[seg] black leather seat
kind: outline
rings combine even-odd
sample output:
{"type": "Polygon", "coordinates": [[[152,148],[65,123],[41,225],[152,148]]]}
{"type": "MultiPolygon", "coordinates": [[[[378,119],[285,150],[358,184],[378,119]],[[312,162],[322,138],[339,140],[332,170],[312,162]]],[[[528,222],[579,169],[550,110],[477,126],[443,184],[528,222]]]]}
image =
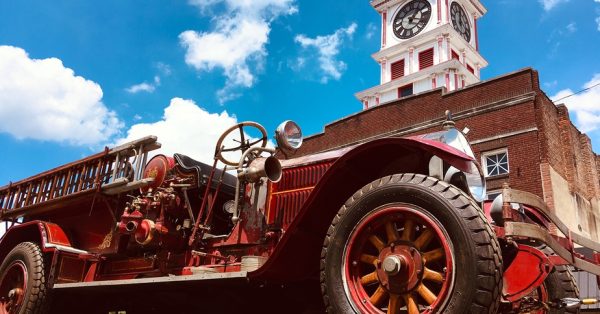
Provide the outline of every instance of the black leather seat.
{"type": "MultiPolygon", "coordinates": [[[[183,154],[174,154],[174,158],[177,164],[178,170],[186,174],[197,174],[198,182],[199,187],[206,185],[213,167],[202,162],[193,159],[183,154]]],[[[223,175],[223,184],[221,188],[221,192],[231,195],[234,195],[236,183],[236,177],[233,175],[226,172],[223,175]]],[[[216,169],[212,181],[211,188],[216,188],[218,184],[222,171],[221,169],[216,169]]]]}

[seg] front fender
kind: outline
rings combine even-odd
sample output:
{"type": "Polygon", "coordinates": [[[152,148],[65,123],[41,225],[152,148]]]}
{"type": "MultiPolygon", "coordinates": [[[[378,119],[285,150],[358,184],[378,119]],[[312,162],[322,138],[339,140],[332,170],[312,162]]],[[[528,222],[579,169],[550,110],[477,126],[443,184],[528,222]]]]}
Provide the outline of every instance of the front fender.
{"type": "Polygon", "coordinates": [[[31,242],[39,244],[43,252],[51,252],[57,249],[63,249],[67,251],[73,250],[71,243],[65,233],[60,226],[52,223],[36,220],[12,226],[8,229],[0,240],[0,260],[3,260],[14,247],[20,243],[25,242],[31,242]]]}
{"type": "MultiPolygon", "coordinates": [[[[342,205],[354,192],[378,178],[398,173],[415,173],[428,175],[430,158],[435,155],[451,165],[463,171],[469,171],[476,161],[469,156],[443,143],[425,139],[413,138],[387,138],[376,140],[350,148],[325,154],[321,161],[337,159],[317,184],[293,221],[283,235],[271,256],[261,268],[249,274],[251,278],[259,280],[284,281],[301,280],[318,275],[320,256],[323,240],[332,220],[342,205]]],[[[309,162],[320,162],[306,155],[298,164],[309,162]]],[[[290,167],[294,167],[294,160],[288,160],[285,164],[290,167]]]]}

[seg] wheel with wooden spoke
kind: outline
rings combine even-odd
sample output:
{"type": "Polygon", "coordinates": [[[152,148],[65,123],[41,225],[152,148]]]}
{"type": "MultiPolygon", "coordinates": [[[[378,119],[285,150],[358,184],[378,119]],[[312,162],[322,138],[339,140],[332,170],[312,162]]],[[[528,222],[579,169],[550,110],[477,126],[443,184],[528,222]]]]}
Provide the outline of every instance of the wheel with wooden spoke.
{"type": "Polygon", "coordinates": [[[43,256],[38,245],[30,242],[19,243],[13,250],[11,250],[0,266],[0,314],[26,314],[43,313],[46,309],[46,291],[43,256]]]}
{"type": "Polygon", "coordinates": [[[379,179],[364,187],[353,195],[340,210],[329,228],[322,252],[321,270],[322,292],[329,313],[404,313],[408,314],[429,313],[495,313],[500,299],[502,268],[498,242],[482,212],[467,195],[453,186],[433,178],[414,174],[402,174],[379,179]]]}

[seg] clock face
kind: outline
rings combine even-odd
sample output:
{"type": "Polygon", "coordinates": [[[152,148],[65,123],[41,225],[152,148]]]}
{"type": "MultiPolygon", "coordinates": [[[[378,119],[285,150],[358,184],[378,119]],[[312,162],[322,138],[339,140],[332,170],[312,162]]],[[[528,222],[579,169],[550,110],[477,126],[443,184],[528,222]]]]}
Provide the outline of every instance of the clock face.
{"type": "Polygon", "coordinates": [[[412,0],[401,8],[396,15],[393,21],[393,30],[396,37],[403,39],[407,39],[416,35],[422,31],[430,20],[431,14],[431,4],[426,0],[412,0]]]}
{"type": "Polygon", "coordinates": [[[468,17],[464,10],[457,2],[452,2],[450,11],[452,24],[455,30],[469,43],[471,36],[471,29],[468,17]]]}

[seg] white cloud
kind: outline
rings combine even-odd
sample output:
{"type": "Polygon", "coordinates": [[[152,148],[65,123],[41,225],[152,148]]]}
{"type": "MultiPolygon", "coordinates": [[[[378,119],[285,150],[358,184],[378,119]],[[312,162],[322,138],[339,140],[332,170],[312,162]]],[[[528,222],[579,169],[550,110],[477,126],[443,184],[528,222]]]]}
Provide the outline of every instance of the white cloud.
{"type": "Polygon", "coordinates": [[[211,72],[216,68],[222,69],[227,79],[225,87],[218,94],[220,102],[223,103],[236,95],[235,90],[239,87],[251,87],[256,82],[255,73],[259,70],[267,55],[266,47],[271,29],[271,22],[280,16],[293,14],[298,11],[293,0],[190,0],[191,4],[200,8],[203,13],[217,5],[224,6],[224,12],[214,17],[215,25],[213,30],[209,32],[185,31],[179,35],[180,42],[186,49],[185,62],[199,71],[211,72]]]}
{"type": "Polygon", "coordinates": [[[373,23],[369,23],[367,26],[367,30],[365,36],[367,39],[371,39],[378,31],[378,27],[373,23]]]}
{"type": "Polygon", "coordinates": [[[566,27],[567,34],[568,33],[573,33],[577,31],[577,27],[575,22],[573,22],[569,23],[566,27]]]}
{"type": "Polygon", "coordinates": [[[172,74],[172,70],[170,65],[160,62],[159,62],[155,64],[155,66],[159,71],[162,75],[166,76],[170,76],[172,74]]]}
{"type": "Polygon", "coordinates": [[[160,86],[160,77],[155,75],[153,83],[144,82],[142,83],[133,85],[125,89],[128,93],[135,94],[141,92],[145,92],[152,93],[155,91],[156,87],[160,86]]]}
{"type": "MultiPolygon", "coordinates": [[[[598,28],[597,28],[599,32],[600,30],[600,16],[596,18],[595,21],[597,24],[598,28]]],[[[596,1],[599,2],[600,2],[600,1],[596,1]]]]}
{"type": "Polygon", "coordinates": [[[31,59],[25,50],[11,46],[0,46],[0,106],[0,132],[8,133],[19,139],[31,139],[64,142],[77,145],[85,145],[96,144],[106,140],[117,133],[123,125],[114,111],[109,110],[102,102],[103,93],[101,87],[97,83],[75,75],[73,70],[64,66],[61,60],[56,58],[38,59],[31,59]]]}
{"type": "Polygon", "coordinates": [[[304,49],[312,48],[316,48],[320,67],[322,74],[320,82],[327,83],[330,78],[337,80],[341,78],[343,72],[347,66],[343,61],[336,60],[340,50],[339,49],[345,38],[351,39],[357,27],[357,23],[352,23],[349,27],[336,30],[333,34],[311,38],[301,34],[295,37],[295,41],[301,45],[304,49]]]}
{"type": "Polygon", "coordinates": [[[560,101],[561,98],[574,94],[572,90],[568,89],[562,90],[555,95],[550,99],[557,100],[557,103],[564,103],[569,109],[571,115],[575,114],[575,122],[582,132],[590,132],[600,128],[600,84],[600,73],[594,75],[592,79],[583,86],[583,89],[588,89],[588,90],[560,101]]]}
{"type": "MultiPolygon", "coordinates": [[[[150,135],[156,135],[162,146],[160,150],[153,151],[149,155],[163,154],[171,157],[174,153],[181,153],[212,166],[214,159],[215,147],[220,136],[228,129],[238,123],[236,116],[224,111],[220,113],[211,113],[200,107],[192,100],[177,98],[173,98],[165,109],[163,116],[159,121],[148,123],[139,123],[131,126],[124,137],[117,140],[114,145],[118,145],[150,135]]],[[[223,142],[226,148],[231,148],[239,146],[239,133],[236,128],[223,142]]],[[[244,127],[245,138],[253,142],[261,136],[259,132],[252,128],[244,127]]],[[[236,161],[241,157],[241,152],[233,151],[222,154],[229,160],[236,161]]],[[[274,143],[267,141],[267,147],[274,147],[274,143]]]]}
{"type": "Polygon", "coordinates": [[[131,126],[127,132],[127,136],[117,141],[118,144],[134,140],[149,135],[154,135],[158,136],[159,142],[163,144],[159,152],[166,155],[171,155],[174,153],[183,153],[195,159],[211,164],[213,160],[215,145],[222,132],[233,125],[237,123],[237,119],[234,115],[230,115],[225,111],[219,113],[210,113],[196,105],[193,101],[180,98],[173,98],[168,107],[165,108],[163,116],[161,120],[151,123],[142,123],[131,126]]]}
{"type": "Polygon", "coordinates": [[[542,4],[543,7],[545,11],[549,11],[561,3],[567,2],[570,0],[538,0],[540,4],[542,4]]]}

